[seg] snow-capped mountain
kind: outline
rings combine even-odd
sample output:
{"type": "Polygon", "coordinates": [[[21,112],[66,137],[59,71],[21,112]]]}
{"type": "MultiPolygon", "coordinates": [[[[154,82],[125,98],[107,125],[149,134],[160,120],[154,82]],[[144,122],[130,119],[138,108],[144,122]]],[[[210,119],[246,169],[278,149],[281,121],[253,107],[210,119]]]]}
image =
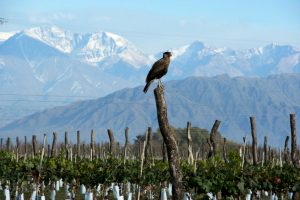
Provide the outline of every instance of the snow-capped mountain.
{"type": "MultiPolygon", "coordinates": [[[[1,120],[0,125],[34,111],[27,108],[36,105],[36,100],[45,102],[38,106],[37,110],[77,100],[69,96],[82,96],[82,99],[105,95],[122,88],[136,86],[144,83],[145,77],[153,62],[162,56],[161,52],[154,55],[147,55],[135,47],[131,42],[116,34],[107,32],[83,33],[75,33],[53,26],[43,26],[16,32],[0,33],[0,94],[38,94],[38,97],[31,97],[31,104],[22,96],[7,97],[8,101],[4,106],[0,105],[0,118],[8,120],[1,120]],[[63,98],[56,100],[51,99],[54,95],[63,96],[63,98]],[[21,101],[13,101],[19,97],[21,101]]],[[[226,73],[230,76],[266,76],[271,74],[288,73],[300,73],[300,51],[290,45],[279,45],[271,44],[267,46],[246,50],[236,50],[228,48],[215,48],[198,41],[172,50],[173,55],[168,74],[162,80],[180,79],[190,76],[212,76],[226,73]]]]}
{"type": "MultiPolygon", "coordinates": [[[[73,33],[69,31],[65,31],[55,26],[50,27],[46,26],[44,27],[37,27],[33,28],[23,31],[23,33],[31,37],[41,41],[54,48],[64,53],[69,54],[77,58],[86,63],[96,65],[100,62],[105,58],[112,56],[117,57],[132,65],[133,67],[138,68],[142,67],[148,63],[149,58],[135,47],[132,43],[118,35],[108,32],[99,32],[82,34],[78,33],[73,33]]],[[[97,65],[100,67],[102,65],[97,65]]]]}
{"type": "Polygon", "coordinates": [[[228,48],[212,48],[199,41],[196,41],[191,44],[175,49],[170,50],[174,53],[172,64],[168,77],[170,79],[176,79],[180,77],[184,77],[196,75],[197,76],[211,76],[223,74],[227,74],[231,76],[267,76],[271,74],[288,73],[300,73],[300,51],[293,47],[288,45],[280,45],[272,44],[262,47],[245,50],[235,50],[228,48]]]}
{"type": "MultiPolygon", "coordinates": [[[[0,125],[15,119],[31,113],[36,110],[43,109],[53,106],[60,105],[77,100],[89,98],[94,98],[105,95],[113,91],[138,84],[107,72],[100,67],[95,66],[77,56],[78,52],[84,52],[84,48],[89,46],[83,44],[85,39],[79,40],[80,36],[63,31],[54,27],[48,28],[35,28],[18,32],[13,35],[0,44],[0,93],[5,105],[1,104],[0,108],[3,112],[0,113],[1,120],[0,125]],[[3,96],[3,94],[18,94],[14,96],[3,96]],[[57,96],[63,96],[58,99],[57,96]],[[73,98],[75,96],[80,98],[73,98]]],[[[122,55],[126,53],[126,47],[120,47],[121,43],[118,37],[113,35],[116,40],[111,39],[111,46],[107,43],[105,47],[98,46],[106,53],[103,58],[109,57],[109,54],[116,54],[115,50],[119,48],[124,50],[119,50],[120,54],[118,57],[123,63],[116,68],[122,69],[126,67],[134,71],[139,70],[122,59],[122,55]],[[112,49],[110,51],[104,49],[112,49]],[[122,64],[127,65],[123,67],[122,64]]],[[[127,48],[129,50],[134,49],[133,45],[127,48]]],[[[86,44],[89,44],[90,39],[87,39],[86,44]]],[[[106,32],[101,35],[106,35],[106,32]]],[[[87,36],[81,36],[88,38],[87,36]]]]}

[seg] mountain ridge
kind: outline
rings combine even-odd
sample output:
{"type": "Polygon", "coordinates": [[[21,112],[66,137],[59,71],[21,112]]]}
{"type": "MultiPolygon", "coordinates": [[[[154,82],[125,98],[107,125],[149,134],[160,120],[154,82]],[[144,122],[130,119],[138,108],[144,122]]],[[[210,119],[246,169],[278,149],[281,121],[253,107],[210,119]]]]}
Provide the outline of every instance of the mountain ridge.
{"type": "MultiPolygon", "coordinates": [[[[224,136],[237,142],[241,142],[243,136],[247,135],[250,139],[250,126],[249,117],[253,115],[256,120],[258,138],[261,144],[264,135],[268,135],[270,144],[280,146],[282,146],[286,135],[290,135],[289,118],[289,113],[296,113],[296,116],[300,114],[300,74],[283,74],[279,75],[274,75],[263,78],[237,77],[232,78],[227,75],[221,75],[213,77],[190,77],[179,81],[177,80],[170,81],[165,83],[165,92],[168,109],[169,123],[176,128],[185,127],[187,121],[191,121],[193,126],[210,129],[215,119],[222,120],[220,131],[224,136]]],[[[139,86],[134,88],[123,89],[98,99],[78,102],[72,104],[65,107],[58,107],[41,112],[20,120],[1,128],[0,131],[2,135],[9,132],[12,135],[23,134],[25,133],[31,135],[32,133],[41,134],[45,132],[50,133],[53,131],[59,132],[62,138],[64,130],[74,134],[78,129],[83,133],[82,138],[88,141],[90,129],[94,129],[97,140],[107,139],[106,129],[111,128],[114,132],[117,140],[122,140],[124,129],[129,126],[131,139],[145,131],[148,125],[155,129],[158,127],[155,106],[154,97],[151,91],[155,85],[152,85],[149,91],[146,95],[142,93],[143,86],[139,86]]],[[[298,128],[300,123],[296,123],[298,128]]]]}
{"type": "MultiPolygon", "coordinates": [[[[74,33],[55,26],[41,26],[15,32],[1,33],[0,37],[5,39],[0,43],[0,94],[39,94],[39,98],[26,98],[21,95],[15,95],[13,100],[11,96],[4,97],[5,105],[0,105],[0,119],[0,126],[39,110],[68,103],[77,100],[68,96],[83,96],[79,99],[87,99],[93,96],[101,97],[124,87],[133,87],[144,84],[145,78],[153,62],[157,59],[161,58],[162,52],[152,55],[147,55],[137,48],[131,42],[119,35],[107,32],[83,33],[74,33]],[[58,100],[53,95],[67,97],[58,100]]],[[[225,73],[232,77],[243,76],[265,77],[272,74],[291,73],[300,73],[300,51],[293,46],[272,44],[262,47],[245,50],[236,50],[228,48],[219,48],[211,47],[198,40],[190,44],[177,48],[171,49],[174,55],[171,61],[168,74],[162,79],[165,81],[182,79],[191,76],[213,76],[225,73]]]]}

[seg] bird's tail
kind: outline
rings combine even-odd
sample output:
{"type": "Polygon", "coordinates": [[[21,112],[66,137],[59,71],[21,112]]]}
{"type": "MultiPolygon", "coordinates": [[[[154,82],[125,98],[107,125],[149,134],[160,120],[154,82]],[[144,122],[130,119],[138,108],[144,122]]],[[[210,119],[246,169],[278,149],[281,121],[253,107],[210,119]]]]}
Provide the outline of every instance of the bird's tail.
{"type": "Polygon", "coordinates": [[[146,93],[148,89],[152,82],[152,81],[148,82],[147,82],[143,90],[144,93],[146,93]]]}

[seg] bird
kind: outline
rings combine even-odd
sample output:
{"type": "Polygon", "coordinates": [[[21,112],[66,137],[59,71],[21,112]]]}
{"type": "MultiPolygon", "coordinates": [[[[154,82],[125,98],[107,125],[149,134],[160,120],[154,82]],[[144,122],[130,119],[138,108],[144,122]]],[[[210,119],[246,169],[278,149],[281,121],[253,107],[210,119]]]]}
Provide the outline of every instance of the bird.
{"type": "Polygon", "coordinates": [[[158,85],[160,86],[161,83],[160,78],[164,76],[168,71],[168,69],[170,62],[170,58],[172,55],[172,53],[167,51],[163,53],[163,57],[155,62],[152,66],[152,67],[149,72],[146,78],[146,84],[143,90],[144,93],[146,93],[148,89],[152,82],[156,79],[158,79],[158,85]]]}

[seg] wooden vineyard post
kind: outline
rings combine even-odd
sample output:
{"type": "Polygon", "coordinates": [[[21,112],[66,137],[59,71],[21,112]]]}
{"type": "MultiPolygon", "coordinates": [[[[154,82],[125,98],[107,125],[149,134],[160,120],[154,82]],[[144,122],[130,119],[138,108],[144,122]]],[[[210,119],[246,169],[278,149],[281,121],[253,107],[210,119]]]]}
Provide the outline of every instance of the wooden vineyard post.
{"type": "Polygon", "coordinates": [[[36,155],[37,151],[37,144],[36,135],[33,135],[32,140],[32,145],[33,155],[32,153],[33,157],[36,155]]]}
{"type": "Polygon", "coordinates": [[[257,165],[258,160],[257,151],[257,137],[256,133],[255,120],[253,116],[251,116],[250,119],[251,130],[252,140],[252,151],[253,161],[253,165],[257,165]]]}
{"type": "Polygon", "coordinates": [[[208,149],[208,153],[207,158],[211,158],[213,155],[213,147],[211,143],[209,138],[207,138],[208,149]]]}
{"type": "Polygon", "coordinates": [[[177,200],[182,199],[181,190],[182,186],[181,185],[182,176],[180,167],[179,156],[178,148],[175,136],[175,134],[174,130],[170,128],[168,121],[167,113],[167,109],[163,88],[158,86],[154,91],[155,98],[156,102],[157,113],[158,121],[161,133],[163,137],[163,139],[166,145],[168,156],[169,165],[169,169],[171,177],[172,187],[172,198],[173,200],[177,200]]]}
{"type": "Polygon", "coordinates": [[[264,161],[262,162],[268,162],[268,149],[267,140],[267,136],[265,136],[264,139],[264,151],[263,156],[264,154],[264,160],[263,158],[264,161]]]}
{"type": "Polygon", "coordinates": [[[50,144],[47,144],[47,156],[49,159],[51,152],[50,144]]]}
{"type": "Polygon", "coordinates": [[[287,164],[289,160],[289,158],[288,160],[289,156],[288,151],[288,146],[289,136],[286,136],[285,142],[284,145],[284,160],[287,164]]]}
{"type": "Polygon", "coordinates": [[[11,140],[9,136],[7,139],[6,146],[6,150],[9,152],[11,149],[11,140]]]}
{"type": "MultiPolygon", "coordinates": [[[[296,130],[296,123],[295,114],[290,114],[290,120],[291,136],[291,158],[292,162],[295,167],[297,166],[297,160],[296,156],[297,150],[297,146],[296,139],[297,141],[296,130]]],[[[294,200],[298,200],[299,198],[299,194],[298,192],[294,192],[293,195],[292,199],[294,200]]]]}
{"type": "MultiPolygon", "coordinates": [[[[219,128],[221,121],[217,120],[216,119],[210,133],[210,140],[212,151],[212,155],[215,156],[216,156],[217,152],[218,152],[217,137],[218,128],[219,128]]],[[[221,199],[221,192],[219,192],[221,191],[217,192],[216,197],[217,195],[217,199],[221,199]]]]}
{"type": "MultiPolygon", "coordinates": [[[[143,142],[141,156],[140,160],[141,158],[140,170],[139,177],[142,177],[143,169],[144,160],[145,156],[146,143],[144,140],[143,142]]],[[[137,200],[140,200],[140,196],[141,188],[139,188],[138,191],[137,196],[137,200]]]]}
{"type": "Polygon", "coordinates": [[[81,154],[80,158],[85,158],[85,143],[83,143],[81,147],[81,154]]]}
{"type": "Polygon", "coordinates": [[[152,128],[150,127],[148,127],[146,135],[146,140],[145,155],[145,163],[149,162],[149,157],[153,162],[152,158],[153,160],[152,144],[151,145],[152,135],[152,128]]]}
{"type": "Polygon", "coordinates": [[[227,140],[228,139],[224,138],[223,149],[223,158],[226,163],[227,161],[227,155],[226,144],[227,140]]]}
{"type": "Polygon", "coordinates": [[[4,150],[3,149],[3,138],[1,138],[0,141],[0,151],[4,150]]]}
{"type": "Polygon", "coordinates": [[[44,157],[46,145],[46,134],[44,134],[43,140],[43,144],[42,149],[40,163],[40,167],[41,169],[43,159],[44,157]]]}
{"type": "Polygon", "coordinates": [[[57,133],[55,132],[53,132],[53,139],[51,151],[51,157],[54,157],[56,154],[56,147],[57,137],[57,133]]]}
{"type": "Polygon", "coordinates": [[[296,135],[296,129],[295,114],[290,114],[290,119],[291,135],[291,159],[294,166],[298,165],[297,164],[296,153],[297,149],[296,138],[297,140],[296,135]]]}
{"type": "Polygon", "coordinates": [[[188,162],[189,164],[193,164],[194,162],[193,152],[192,148],[192,144],[191,129],[191,122],[187,122],[187,134],[188,150],[188,162]]]}
{"type": "Polygon", "coordinates": [[[108,131],[108,134],[110,142],[109,150],[111,155],[114,156],[115,154],[115,141],[113,133],[111,129],[106,130],[108,131]]]}
{"type": "Polygon", "coordinates": [[[130,128],[126,127],[125,132],[125,139],[124,152],[124,156],[123,154],[124,158],[124,164],[127,159],[128,144],[128,135],[129,129],[130,128]]]}
{"type": "Polygon", "coordinates": [[[78,129],[77,134],[77,141],[76,152],[76,156],[78,160],[80,157],[80,132],[78,129]]]}
{"type": "Polygon", "coordinates": [[[76,162],[76,156],[75,156],[77,149],[77,144],[73,144],[73,148],[72,145],[70,149],[71,150],[70,155],[71,153],[70,157],[71,163],[73,160],[73,156],[74,158],[75,164],[76,162]],[[74,153],[73,155],[73,150],[74,148],[74,153]]]}
{"type": "Polygon", "coordinates": [[[19,137],[16,137],[16,160],[18,163],[19,157],[19,137]]]}
{"type": "Polygon", "coordinates": [[[243,145],[242,158],[242,162],[241,166],[242,164],[242,170],[245,162],[246,157],[245,159],[246,152],[247,140],[247,136],[243,137],[243,145]]]}
{"type": "Polygon", "coordinates": [[[166,151],[166,146],[164,141],[162,141],[162,152],[163,162],[164,162],[168,161],[167,150],[166,151]]]}
{"type": "Polygon", "coordinates": [[[24,141],[24,158],[26,161],[27,155],[27,136],[25,136],[24,141]]]}
{"type": "Polygon", "coordinates": [[[212,148],[212,152],[213,154],[211,155],[215,156],[218,150],[217,139],[217,135],[218,129],[220,125],[221,121],[217,120],[216,119],[210,133],[210,141],[212,148]]]}
{"type": "Polygon", "coordinates": [[[95,142],[94,135],[94,131],[92,128],[91,133],[91,148],[90,146],[91,150],[91,160],[92,160],[95,154],[95,142]]]}
{"type": "Polygon", "coordinates": [[[69,149],[68,146],[69,148],[68,139],[68,133],[69,132],[65,131],[65,148],[66,158],[68,161],[69,155],[69,149]]]}

